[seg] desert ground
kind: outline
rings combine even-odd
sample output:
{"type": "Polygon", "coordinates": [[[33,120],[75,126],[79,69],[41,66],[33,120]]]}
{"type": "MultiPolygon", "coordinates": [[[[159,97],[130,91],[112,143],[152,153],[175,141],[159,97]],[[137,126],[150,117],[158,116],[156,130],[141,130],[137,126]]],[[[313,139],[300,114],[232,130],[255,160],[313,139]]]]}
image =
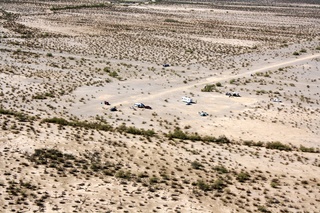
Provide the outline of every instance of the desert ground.
{"type": "Polygon", "coordinates": [[[0,0],[0,212],[222,212],[320,212],[320,69],[320,3],[312,0],[248,1],[243,0],[191,1],[133,1],[71,0],[49,1],[0,0]],[[183,97],[193,99],[190,103],[183,102],[183,97]],[[136,103],[143,103],[146,107],[139,108],[136,103]]]}

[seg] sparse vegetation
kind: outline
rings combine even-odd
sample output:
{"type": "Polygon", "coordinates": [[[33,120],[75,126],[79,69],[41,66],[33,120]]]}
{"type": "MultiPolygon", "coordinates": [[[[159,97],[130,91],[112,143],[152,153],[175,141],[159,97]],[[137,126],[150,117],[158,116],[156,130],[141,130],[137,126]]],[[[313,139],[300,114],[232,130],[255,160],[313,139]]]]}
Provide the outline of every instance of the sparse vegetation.
{"type": "Polygon", "coordinates": [[[68,121],[62,118],[61,118],[53,117],[55,118],[51,118],[43,119],[42,122],[49,123],[60,124],[58,125],[66,126],[79,127],[91,129],[101,130],[105,131],[109,131],[113,129],[112,126],[111,126],[107,124],[91,122],[75,121],[68,121]]]}
{"type": "Polygon", "coordinates": [[[217,91],[216,86],[215,84],[210,84],[212,85],[207,85],[202,89],[200,90],[203,92],[210,92],[217,91]]]}
{"type": "Polygon", "coordinates": [[[149,2],[115,1],[111,3],[63,1],[16,1],[2,1],[0,12],[1,23],[0,38],[0,121],[1,131],[0,161],[4,164],[1,168],[0,189],[1,200],[0,209],[4,212],[144,212],[213,212],[319,212],[317,195],[319,186],[319,148],[317,139],[319,134],[319,79],[317,75],[319,66],[318,12],[308,1],[290,4],[281,0],[272,3],[247,1],[227,2],[174,2],[163,1],[149,2]],[[185,104],[180,96],[193,98],[194,102],[185,104]],[[144,109],[136,106],[141,102],[148,105],[144,109]],[[264,21],[257,21],[262,13],[264,21]],[[227,94],[241,94],[238,98],[227,94]]]}
{"type": "Polygon", "coordinates": [[[291,151],[292,149],[291,147],[282,143],[277,141],[278,142],[269,142],[266,144],[266,148],[271,149],[275,149],[287,151],[291,151]]]}
{"type": "Polygon", "coordinates": [[[110,6],[102,3],[99,4],[93,4],[89,5],[89,4],[76,5],[72,5],[61,7],[53,7],[49,9],[53,11],[68,10],[77,9],[92,8],[99,8],[108,6],[110,6]]]}

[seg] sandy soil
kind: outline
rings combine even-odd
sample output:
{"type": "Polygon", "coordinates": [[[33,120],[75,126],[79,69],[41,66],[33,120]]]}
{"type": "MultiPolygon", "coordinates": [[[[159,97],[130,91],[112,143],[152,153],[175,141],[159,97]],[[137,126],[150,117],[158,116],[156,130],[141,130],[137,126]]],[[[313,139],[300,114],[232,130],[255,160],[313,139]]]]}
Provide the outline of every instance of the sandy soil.
{"type": "Polygon", "coordinates": [[[214,4],[149,3],[137,4],[109,3],[88,0],[30,3],[14,0],[0,6],[0,141],[0,209],[5,212],[240,212],[319,212],[319,150],[320,118],[319,114],[320,20],[319,5],[308,2],[286,4],[285,0],[271,5],[267,2],[229,2],[219,1],[214,4]],[[190,97],[194,101],[188,106],[181,97],[190,97]],[[152,109],[135,107],[134,103],[143,103],[152,109]],[[227,96],[227,92],[239,93],[240,97],[227,96]],[[199,116],[203,110],[209,116],[199,116]],[[115,106],[118,111],[110,111],[115,106]]]}

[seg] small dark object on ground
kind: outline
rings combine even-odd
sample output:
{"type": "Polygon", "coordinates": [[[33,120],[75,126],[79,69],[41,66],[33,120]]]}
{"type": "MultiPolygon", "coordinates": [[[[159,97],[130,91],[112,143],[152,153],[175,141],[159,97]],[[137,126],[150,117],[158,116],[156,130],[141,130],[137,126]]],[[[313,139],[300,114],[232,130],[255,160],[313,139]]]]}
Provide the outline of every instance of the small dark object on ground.
{"type": "Polygon", "coordinates": [[[239,93],[237,92],[227,92],[226,95],[230,97],[232,96],[235,97],[241,97],[239,93]]]}

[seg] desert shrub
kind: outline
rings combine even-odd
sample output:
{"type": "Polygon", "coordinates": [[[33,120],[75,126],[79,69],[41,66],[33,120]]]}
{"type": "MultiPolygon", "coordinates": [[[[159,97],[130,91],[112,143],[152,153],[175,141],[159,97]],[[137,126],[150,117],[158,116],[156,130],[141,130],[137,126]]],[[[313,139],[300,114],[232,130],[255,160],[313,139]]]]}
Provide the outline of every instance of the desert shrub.
{"type": "Polygon", "coordinates": [[[154,176],[149,178],[149,182],[150,184],[154,184],[158,183],[159,179],[160,178],[154,176]]]}
{"type": "Polygon", "coordinates": [[[188,136],[187,134],[187,139],[193,141],[201,141],[202,140],[201,136],[200,136],[197,134],[189,134],[188,136]]]}
{"type": "Polygon", "coordinates": [[[265,90],[257,90],[256,93],[257,95],[269,93],[265,90]]]}
{"type": "Polygon", "coordinates": [[[48,118],[43,120],[43,122],[52,123],[61,125],[66,126],[70,124],[70,122],[69,122],[63,118],[59,118],[56,117],[52,118],[48,118]]]}
{"type": "Polygon", "coordinates": [[[300,53],[296,51],[292,54],[296,56],[300,55],[300,53]]]}
{"type": "Polygon", "coordinates": [[[116,178],[119,178],[129,180],[131,179],[132,175],[130,171],[119,170],[115,175],[116,178]]]}
{"type": "Polygon", "coordinates": [[[243,144],[247,146],[254,146],[261,147],[265,144],[263,142],[259,141],[260,142],[248,141],[244,141],[243,144]]]}
{"type": "Polygon", "coordinates": [[[117,129],[119,132],[123,132],[136,135],[141,135],[150,137],[155,135],[156,133],[155,134],[154,130],[147,130],[140,128],[141,129],[132,126],[128,127],[124,124],[120,125],[117,129]]]}
{"type": "Polygon", "coordinates": [[[109,72],[109,76],[115,78],[117,78],[119,76],[117,72],[115,71],[111,71],[113,72],[109,72]]]}
{"type": "Polygon", "coordinates": [[[317,153],[320,151],[315,149],[316,148],[310,147],[310,148],[300,145],[300,149],[299,147],[300,151],[305,152],[313,153],[317,153]]]}
{"type": "Polygon", "coordinates": [[[181,129],[177,128],[172,132],[168,132],[167,137],[170,139],[176,138],[177,139],[185,140],[200,141],[208,142],[221,143],[230,143],[231,141],[225,136],[224,135],[220,136],[217,138],[210,136],[205,136],[201,137],[200,135],[196,134],[188,134],[182,131],[181,129]]]}
{"type": "Polygon", "coordinates": [[[51,53],[47,53],[46,56],[49,57],[53,57],[53,54],[51,53]]]}
{"type": "Polygon", "coordinates": [[[219,82],[217,82],[216,85],[218,87],[222,87],[222,84],[219,82]]]}
{"type": "Polygon", "coordinates": [[[235,79],[231,79],[229,82],[231,84],[233,84],[237,81],[235,79]]]}
{"type": "Polygon", "coordinates": [[[226,167],[225,167],[222,165],[218,165],[213,168],[213,169],[217,171],[217,172],[221,174],[222,173],[228,173],[229,172],[226,167]]]}
{"type": "Polygon", "coordinates": [[[258,206],[258,211],[266,213],[271,213],[271,211],[270,211],[264,206],[258,206]]]}
{"type": "Polygon", "coordinates": [[[256,72],[255,75],[258,76],[263,76],[263,72],[256,72]]]}
{"type": "Polygon", "coordinates": [[[203,92],[211,92],[216,91],[215,85],[216,86],[215,84],[209,84],[211,85],[207,85],[202,89],[200,90],[203,92]]]}
{"type": "Polygon", "coordinates": [[[108,6],[108,5],[101,3],[97,4],[93,4],[89,5],[85,4],[77,5],[70,5],[62,7],[53,7],[49,9],[52,11],[67,10],[74,9],[92,8],[94,8],[104,7],[108,6]]]}
{"type": "Polygon", "coordinates": [[[42,100],[44,99],[51,98],[55,97],[53,93],[54,92],[46,92],[48,93],[44,93],[40,94],[40,93],[33,96],[33,99],[37,99],[42,100]]]}
{"type": "Polygon", "coordinates": [[[178,21],[174,19],[170,19],[168,18],[163,21],[166,22],[174,23],[178,22],[178,21]]]}
{"type": "Polygon", "coordinates": [[[214,142],[221,143],[230,143],[231,142],[230,139],[229,139],[224,135],[222,135],[218,137],[214,142]]]}
{"type": "Polygon", "coordinates": [[[175,138],[184,140],[188,139],[188,137],[186,133],[179,129],[175,129],[172,133],[170,131],[168,135],[167,135],[169,139],[171,139],[175,138]]]}
{"type": "Polygon", "coordinates": [[[211,186],[212,189],[220,190],[226,187],[227,186],[222,179],[218,179],[216,180],[215,180],[213,184],[211,186]]]}
{"type": "Polygon", "coordinates": [[[270,185],[272,186],[270,187],[277,188],[280,186],[280,181],[278,179],[274,178],[273,180],[272,178],[270,185]]]}
{"type": "Polygon", "coordinates": [[[240,182],[244,182],[250,179],[250,175],[246,172],[241,172],[238,174],[237,175],[236,179],[240,182]]]}
{"type": "Polygon", "coordinates": [[[308,51],[305,49],[301,49],[300,52],[302,53],[306,53],[308,51]]]}
{"type": "Polygon", "coordinates": [[[283,143],[276,141],[278,142],[269,142],[266,144],[266,148],[271,149],[276,149],[280,150],[291,151],[292,149],[289,145],[281,144],[283,143]]]}
{"type": "Polygon", "coordinates": [[[35,163],[39,165],[52,165],[49,167],[56,168],[56,166],[55,165],[63,163],[68,160],[75,160],[75,158],[73,155],[69,154],[65,154],[60,151],[56,149],[47,149],[43,148],[45,149],[35,149],[34,153],[28,158],[30,161],[35,163]]]}
{"type": "Polygon", "coordinates": [[[56,117],[52,118],[43,119],[42,122],[58,124],[58,125],[67,126],[80,127],[84,128],[100,130],[105,131],[110,131],[113,129],[111,125],[102,123],[91,122],[77,121],[68,121],[63,118],[59,118],[56,117]]]}
{"type": "Polygon", "coordinates": [[[110,67],[104,67],[103,71],[104,69],[104,72],[110,73],[111,69],[110,71],[110,67]]]}
{"type": "Polygon", "coordinates": [[[90,166],[90,169],[95,172],[97,172],[101,170],[102,169],[101,165],[97,162],[93,162],[90,166]]]}
{"type": "Polygon", "coordinates": [[[200,189],[204,191],[210,191],[211,190],[211,186],[202,180],[198,180],[196,184],[198,187],[200,189]]]}
{"type": "Polygon", "coordinates": [[[199,170],[203,168],[204,167],[200,162],[194,161],[190,163],[192,164],[191,165],[193,169],[195,169],[199,170]]]}
{"type": "Polygon", "coordinates": [[[4,108],[0,107],[0,114],[7,115],[11,115],[17,118],[19,120],[17,121],[24,122],[31,121],[35,119],[36,118],[27,115],[23,113],[10,110],[2,109],[4,108]]]}
{"type": "Polygon", "coordinates": [[[244,141],[243,144],[247,146],[252,146],[253,141],[244,141]]]}

